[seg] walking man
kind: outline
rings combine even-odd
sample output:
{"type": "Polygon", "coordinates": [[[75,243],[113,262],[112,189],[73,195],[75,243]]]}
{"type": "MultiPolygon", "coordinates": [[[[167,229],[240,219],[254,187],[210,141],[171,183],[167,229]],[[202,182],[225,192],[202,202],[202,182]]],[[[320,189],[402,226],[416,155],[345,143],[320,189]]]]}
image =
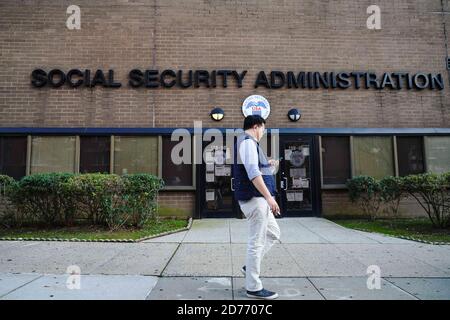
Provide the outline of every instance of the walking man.
{"type": "Polygon", "coordinates": [[[261,262],[264,256],[272,246],[274,242],[280,238],[280,229],[273,215],[280,215],[280,209],[274,197],[275,193],[275,180],[273,176],[278,165],[278,161],[272,160],[268,161],[264,152],[258,144],[265,132],[265,121],[261,116],[251,115],[244,119],[244,133],[238,137],[234,154],[234,181],[235,197],[239,202],[240,207],[247,220],[248,228],[248,238],[246,264],[241,270],[245,275],[245,284],[248,297],[262,299],[277,299],[278,293],[264,289],[260,277],[261,262]]]}

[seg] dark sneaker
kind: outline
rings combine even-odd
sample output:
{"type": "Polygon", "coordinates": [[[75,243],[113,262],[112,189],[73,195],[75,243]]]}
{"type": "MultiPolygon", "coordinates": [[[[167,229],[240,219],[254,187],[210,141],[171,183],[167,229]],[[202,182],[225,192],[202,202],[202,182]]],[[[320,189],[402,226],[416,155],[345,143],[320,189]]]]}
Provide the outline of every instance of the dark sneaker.
{"type": "Polygon", "coordinates": [[[272,300],[278,298],[278,294],[276,292],[272,292],[264,289],[261,290],[252,292],[253,291],[247,291],[247,297],[251,298],[258,299],[272,300]]]}
{"type": "Polygon", "coordinates": [[[241,273],[245,276],[246,276],[246,266],[244,265],[241,269],[241,273]]]}

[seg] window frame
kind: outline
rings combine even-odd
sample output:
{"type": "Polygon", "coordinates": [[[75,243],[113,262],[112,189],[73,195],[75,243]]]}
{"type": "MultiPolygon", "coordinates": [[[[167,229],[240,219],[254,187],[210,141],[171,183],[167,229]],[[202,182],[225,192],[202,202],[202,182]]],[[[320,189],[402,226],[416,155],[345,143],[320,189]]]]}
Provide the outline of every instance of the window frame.
{"type": "Polygon", "coordinates": [[[80,150],[79,135],[74,135],[66,134],[62,135],[42,134],[38,134],[34,135],[27,135],[27,157],[26,176],[36,173],[31,173],[32,161],[32,156],[33,150],[32,146],[33,138],[38,137],[49,137],[53,138],[60,137],[66,138],[71,137],[75,137],[74,155],[74,159],[73,170],[72,174],[79,174],[80,154],[80,150]]]}
{"type": "MultiPolygon", "coordinates": [[[[191,135],[191,141],[192,163],[192,168],[191,172],[192,176],[192,185],[188,186],[164,186],[163,191],[191,191],[196,190],[196,174],[197,170],[196,159],[196,143],[193,135],[191,135]]],[[[163,179],[162,174],[162,165],[163,161],[162,157],[163,157],[162,153],[163,149],[163,136],[159,134],[158,139],[158,157],[159,161],[158,166],[158,177],[163,179]]]]}
{"type": "Polygon", "coordinates": [[[77,136],[77,151],[78,155],[77,157],[78,161],[76,174],[80,173],[81,163],[81,138],[84,137],[106,137],[110,139],[110,151],[109,149],[110,157],[110,161],[109,165],[110,169],[109,172],[110,174],[114,173],[111,171],[113,171],[111,163],[111,153],[113,153],[111,149],[111,147],[114,145],[111,143],[112,137],[112,135],[88,135],[84,136],[77,136]]]}
{"type": "Polygon", "coordinates": [[[347,189],[346,184],[324,184],[323,173],[324,173],[323,168],[323,160],[322,145],[323,147],[322,141],[322,137],[345,137],[349,139],[349,148],[348,152],[350,153],[350,177],[348,178],[352,178],[353,174],[353,170],[352,147],[352,136],[342,135],[329,135],[325,136],[319,135],[319,153],[320,179],[321,189],[327,190],[332,189],[347,189]]]}
{"type": "MultiPolygon", "coordinates": [[[[24,138],[26,139],[25,156],[25,171],[23,177],[27,176],[28,174],[28,165],[29,143],[30,143],[29,139],[29,135],[19,134],[4,134],[0,136],[0,138],[11,138],[18,137],[24,138]]],[[[2,174],[1,172],[0,175],[2,174]]]]}
{"type": "Polygon", "coordinates": [[[423,135],[423,144],[424,162],[424,167],[425,173],[433,173],[433,171],[430,171],[428,159],[428,156],[429,148],[427,143],[426,140],[431,139],[435,137],[443,137],[449,139],[450,139],[450,135],[423,135]]]}
{"type": "MultiPolygon", "coordinates": [[[[422,154],[423,160],[423,169],[424,169],[423,173],[427,173],[427,168],[426,161],[427,163],[426,150],[425,151],[426,145],[425,140],[426,136],[424,135],[413,134],[409,135],[403,135],[399,137],[413,137],[420,138],[421,140],[422,154]]],[[[397,136],[395,136],[395,149],[396,163],[397,169],[396,176],[400,178],[400,170],[398,160],[397,140],[397,136]]]]}
{"type": "Polygon", "coordinates": [[[150,137],[156,137],[158,141],[157,142],[157,150],[158,154],[157,157],[157,168],[155,176],[161,177],[159,173],[160,167],[160,159],[161,155],[160,152],[159,139],[160,135],[154,134],[143,135],[129,134],[124,134],[120,135],[111,135],[110,160],[110,174],[113,174],[122,175],[114,172],[115,166],[115,138],[118,137],[134,137],[138,138],[143,137],[141,138],[150,137]]]}
{"type": "MultiPolygon", "coordinates": [[[[323,177],[323,166],[322,143],[322,138],[328,136],[345,137],[349,138],[350,179],[355,176],[354,156],[354,137],[375,136],[386,137],[390,137],[393,150],[393,155],[394,173],[397,178],[399,175],[399,169],[397,143],[397,136],[407,136],[422,137],[422,142],[423,152],[424,172],[429,172],[429,170],[427,140],[434,137],[445,137],[450,138],[450,135],[442,134],[428,134],[428,135],[417,133],[410,133],[406,134],[393,135],[387,134],[355,134],[318,134],[319,142],[319,155],[320,177],[321,189],[325,190],[330,189],[347,189],[346,184],[324,184],[323,177]]],[[[32,145],[32,141],[33,137],[55,137],[59,136],[68,137],[75,137],[75,164],[74,173],[80,173],[80,140],[83,135],[77,134],[73,135],[69,134],[44,134],[25,134],[27,139],[26,160],[26,169],[25,176],[31,175],[32,145]]],[[[193,162],[192,167],[192,186],[166,186],[161,190],[166,191],[195,191],[197,188],[197,181],[196,147],[196,140],[194,135],[191,135],[192,157],[193,162]]],[[[140,136],[144,137],[151,136],[156,136],[158,139],[158,164],[157,174],[159,178],[163,179],[162,174],[162,160],[163,136],[168,136],[165,134],[122,134],[125,136],[140,136]]],[[[110,173],[113,174],[115,161],[114,157],[115,137],[122,135],[106,134],[101,134],[98,136],[106,136],[110,137],[110,173]]],[[[9,136],[9,134],[4,134],[1,136],[9,136]]]]}
{"type": "MultiPolygon", "coordinates": [[[[354,137],[387,137],[391,138],[391,142],[393,150],[393,155],[392,153],[394,168],[394,176],[398,177],[399,175],[398,159],[397,146],[397,135],[386,135],[378,134],[380,135],[372,134],[368,135],[319,135],[319,151],[320,171],[320,175],[321,189],[325,190],[342,189],[347,189],[346,184],[324,184],[323,173],[323,166],[322,143],[322,137],[333,136],[349,137],[349,147],[350,171],[350,179],[356,176],[355,172],[354,157],[354,137]]],[[[417,135],[413,136],[419,136],[425,138],[425,136],[417,135]]],[[[426,152],[424,148],[424,158],[426,152]]],[[[424,139],[422,143],[425,144],[424,139]]]]}
{"type": "Polygon", "coordinates": [[[392,175],[398,177],[398,169],[396,149],[396,136],[394,135],[371,134],[369,135],[353,135],[349,137],[351,137],[350,144],[350,149],[351,155],[350,153],[351,163],[351,178],[353,178],[358,175],[356,175],[356,171],[354,163],[354,156],[353,158],[354,150],[354,137],[386,137],[390,138],[391,146],[393,150],[392,155],[393,167],[393,171],[394,175],[392,175]]]}

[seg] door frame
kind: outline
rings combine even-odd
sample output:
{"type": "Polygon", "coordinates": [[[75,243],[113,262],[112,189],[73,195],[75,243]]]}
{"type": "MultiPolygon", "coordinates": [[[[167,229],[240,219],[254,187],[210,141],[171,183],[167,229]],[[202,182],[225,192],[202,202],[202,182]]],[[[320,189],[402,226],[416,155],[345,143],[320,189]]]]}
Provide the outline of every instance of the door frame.
{"type": "MultiPolygon", "coordinates": [[[[205,196],[206,188],[206,183],[205,179],[206,175],[206,164],[203,160],[203,154],[205,145],[203,142],[202,147],[202,159],[201,164],[196,164],[196,185],[197,187],[195,201],[195,209],[194,218],[200,219],[203,218],[243,218],[243,214],[240,209],[239,205],[232,190],[232,202],[231,213],[229,209],[223,210],[224,209],[214,212],[208,211],[204,206],[206,202],[206,194],[205,196]]],[[[231,175],[230,180],[233,176],[233,165],[231,165],[231,175]]],[[[232,149],[232,153],[234,152],[232,149]]],[[[231,183],[233,182],[231,179],[231,183]]]]}
{"type": "MultiPolygon", "coordinates": [[[[320,154],[319,135],[299,133],[279,133],[280,138],[279,145],[281,156],[281,149],[283,144],[283,140],[295,139],[296,137],[303,136],[311,137],[311,148],[310,152],[311,162],[311,181],[312,185],[311,189],[312,195],[312,210],[308,215],[304,212],[299,214],[292,214],[288,216],[284,215],[281,217],[320,217],[322,210],[322,204],[320,184],[320,154]]],[[[236,218],[240,219],[245,218],[239,206],[238,202],[234,197],[234,192],[233,195],[232,208],[231,212],[226,210],[217,212],[213,214],[208,214],[207,210],[204,209],[206,185],[205,179],[206,165],[202,160],[202,164],[196,164],[196,189],[194,219],[209,218],[236,218]]],[[[276,197],[283,215],[283,208],[285,205],[282,201],[281,190],[276,197]]],[[[279,183],[281,174],[279,170],[276,177],[277,189],[281,189],[279,183]]],[[[203,146],[202,144],[202,156],[203,154],[203,146]]],[[[233,171],[233,165],[231,169],[233,171]]]]}
{"type": "Polygon", "coordinates": [[[287,201],[286,196],[281,187],[282,179],[281,175],[282,171],[281,163],[279,171],[277,174],[277,180],[279,192],[277,199],[279,199],[279,204],[283,217],[320,217],[321,215],[320,177],[319,136],[307,134],[280,134],[279,149],[280,154],[283,158],[282,162],[287,160],[284,157],[284,144],[290,141],[295,141],[301,137],[309,138],[310,142],[310,171],[311,179],[310,177],[311,189],[311,210],[300,210],[292,212],[288,215],[286,212],[287,201]]]}

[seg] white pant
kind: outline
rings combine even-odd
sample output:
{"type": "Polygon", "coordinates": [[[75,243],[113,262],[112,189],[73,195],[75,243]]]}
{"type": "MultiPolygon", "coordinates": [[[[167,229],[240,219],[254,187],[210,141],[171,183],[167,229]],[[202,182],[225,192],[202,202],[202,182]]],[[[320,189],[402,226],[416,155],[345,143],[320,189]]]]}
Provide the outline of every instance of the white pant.
{"type": "Polygon", "coordinates": [[[240,201],[239,203],[242,210],[247,219],[248,229],[248,239],[246,261],[246,290],[251,291],[258,291],[264,288],[263,287],[260,277],[261,262],[264,256],[270,249],[276,240],[280,240],[280,229],[272,212],[266,200],[262,197],[254,197],[247,201],[240,201]]]}

